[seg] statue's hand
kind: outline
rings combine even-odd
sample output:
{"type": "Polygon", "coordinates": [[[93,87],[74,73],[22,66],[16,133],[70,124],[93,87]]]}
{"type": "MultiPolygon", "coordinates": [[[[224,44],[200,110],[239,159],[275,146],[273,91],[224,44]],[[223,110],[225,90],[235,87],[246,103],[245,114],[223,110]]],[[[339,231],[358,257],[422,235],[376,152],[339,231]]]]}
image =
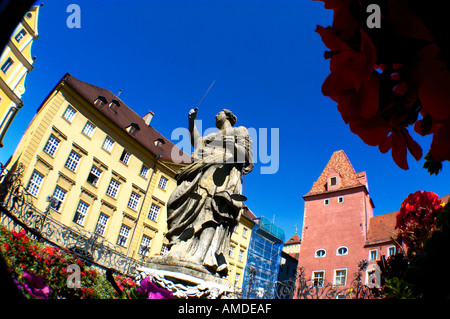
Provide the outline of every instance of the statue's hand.
{"type": "Polygon", "coordinates": [[[198,110],[196,109],[192,109],[189,111],[188,118],[189,116],[189,120],[194,120],[196,119],[198,110]]]}

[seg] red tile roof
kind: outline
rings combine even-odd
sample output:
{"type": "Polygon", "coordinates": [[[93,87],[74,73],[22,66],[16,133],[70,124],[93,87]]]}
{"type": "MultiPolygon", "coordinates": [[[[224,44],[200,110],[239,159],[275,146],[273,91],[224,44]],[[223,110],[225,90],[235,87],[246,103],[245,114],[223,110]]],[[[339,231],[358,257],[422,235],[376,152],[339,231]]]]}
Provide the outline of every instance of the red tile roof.
{"type": "MultiPolygon", "coordinates": [[[[375,216],[370,219],[369,225],[369,229],[367,238],[366,245],[377,244],[381,243],[392,242],[396,235],[395,224],[396,226],[396,217],[399,211],[396,211],[391,213],[375,216]]],[[[450,194],[440,198],[441,202],[447,203],[450,198],[450,194]]]]}
{"type": "Polygon", "coordinates": [[[82,81],[74,77],[67,73],[61,81],[66,83],[83,97],[94,108],[103,114],[124,131],[132,124],[137,125],[140,129],[133,135],[129,135],[155,155],[161,155],[162,159],[180,163],[178,162],[191,163],[191,157],[187,154],[183,152],[169,140],[162,135],[151,126],[147,125],[142,118],[122,101],[114,94],[108,90],[82,81]],[[107,105],[99,107],[93,104],[99,96],[103,96],[106,100],[108,104],[113,100],[118,101],[120,105],[115,112],[107,105]],[[156,139],[161,139],[164,143],[162,148],[158,148],[155,144],[156,139]]]}
{"type": "Polygon", "coordinates": [[[372,217],[369,222],[369,229],[366,244],[367,245],[386,242],[391,242],[392,238],[396,238],[396,231],[395,229],[397,212],[393,212],[391,213],[385,214],[372,217]]]}
{"type": "Polygon", "coordinates": [[[450,194],[448,195],[446,195],[440,198],[441,202],[447,204],[449,202],[450,198],[450,194]]]}
{"type": "Polygon", "coordinates": [[[287,245],[300,244],[301,242],[301,238],[296,234],[294,234],[289,240],[284,243],[285,247],[287,245]]]}
{"type": "Polygon", "coordinates": [[[242,214],[250,220],[252,221],[257,218],[251,210],[245,205],[244,205],[243,209],[242,214]]]}
{"type": "Polygon", "coordinates": [[[304,196],[308,196],[326,193],[327,191],[325,187],[330,171],[334,170],[338,173],[341,179],[340,184],[340,189],[346,189],[356,187],[364,186],[358,179],[358,177],[362,177],[362,173],[356,173],[352,165],[343,150],[340,150],[333,153],[329,161],[320,176],[317,180],[313,185],[310,191],[304,196]]]}

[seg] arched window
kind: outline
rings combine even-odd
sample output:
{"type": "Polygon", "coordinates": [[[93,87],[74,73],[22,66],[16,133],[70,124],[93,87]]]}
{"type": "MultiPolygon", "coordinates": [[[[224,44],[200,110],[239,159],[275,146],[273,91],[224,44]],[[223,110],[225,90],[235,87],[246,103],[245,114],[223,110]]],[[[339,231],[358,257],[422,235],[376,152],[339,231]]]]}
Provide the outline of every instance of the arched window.
{"type": "Polygon", "coordinates": [[[348,254],[348,248],[344,246],[340,247],[339,247],[336,252],[337,255],[344,255],[348,254]]]}
{"type": "Polygon", "coordinates": [[[316,249],[315,256],[316,257],[325,257],[326,253],[327,252],[323,249],[318,249],[317,251],[316,249]]]}

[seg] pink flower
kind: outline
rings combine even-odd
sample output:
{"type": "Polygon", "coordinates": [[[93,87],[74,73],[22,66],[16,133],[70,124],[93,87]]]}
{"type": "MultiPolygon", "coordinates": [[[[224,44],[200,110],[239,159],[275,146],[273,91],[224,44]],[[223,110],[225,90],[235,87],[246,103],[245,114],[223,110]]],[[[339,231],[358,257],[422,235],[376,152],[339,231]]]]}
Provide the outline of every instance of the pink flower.
{"type": "Polygon", "coordinates": [[[149,277],[145,277],[140,283],[140,285],[141,286],[137,287],[137,291],[142,294],[146,295],[149,297],[146,299],[173,299],[173,293],[170,291],[159,287],[151,281],[149,277]]]}
{"type": "Polygon", "coordinates": [[[17,286],[22,288],[32,296],[39,299],[47,299],[50,292],[49,286],[46,286],[42,277],[31,273],[24,269],[22,278],[24,281],[24,283],[21,283],[15,280],[17,286]]]}

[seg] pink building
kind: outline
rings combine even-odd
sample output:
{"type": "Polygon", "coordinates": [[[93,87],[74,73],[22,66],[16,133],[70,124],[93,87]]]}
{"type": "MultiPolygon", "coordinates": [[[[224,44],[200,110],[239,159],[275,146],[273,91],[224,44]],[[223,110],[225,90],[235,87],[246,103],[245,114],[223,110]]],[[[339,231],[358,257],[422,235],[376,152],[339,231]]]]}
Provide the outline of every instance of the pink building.
{"type": "Polygon", "coordinates": [[[369,231],[369,223],[373,215],[374,204],[369,195],[369,189],[365,172],[356,173],[344,151],[335,151],[320,176],[307,194],[303,196],[305,202],[302,238],[299,257],[299,267],[303,267],[306,279],[312,279],[311,285],[319,287],[327,282],[336,287],[346,288],[350,286],[358,269],[358,263],[363,259],[368,260],[368,249],[364,247],[368,239],[369,231]]]}
{"type": "MultiPolygon", "coordinates": [[[[381,287],[381,273],[377,262],[399,252],[401,248],[395,241],[397,235],[395,230],[397,211],[381,215],[373,216],[374,204],[370,196],[366,172],[357,173],[344,152],[340,150],[333,153],[329,161],[309,192],[302,197],[305,201],[303,227],[298,263],[298,274],[303,266],[303,275],[307,281],[301,285],[297,279],[296,294],[293,298],[302,298],[302,292],[307,291],[312,287],[321,287],[325,290],[331,287],[337,292],[342,291],[344,296],[348,292],[358,270],[359,261],[366,260],[368,264],[361,278],[362,283],[370,287],[381,287]]],[[[337,294],[331,295],[321,294],[321,298],[340,298],[337,294]]],[[[450,194],[441,198],[442,202],[447,203],[450,198],[450,194]]]]}

